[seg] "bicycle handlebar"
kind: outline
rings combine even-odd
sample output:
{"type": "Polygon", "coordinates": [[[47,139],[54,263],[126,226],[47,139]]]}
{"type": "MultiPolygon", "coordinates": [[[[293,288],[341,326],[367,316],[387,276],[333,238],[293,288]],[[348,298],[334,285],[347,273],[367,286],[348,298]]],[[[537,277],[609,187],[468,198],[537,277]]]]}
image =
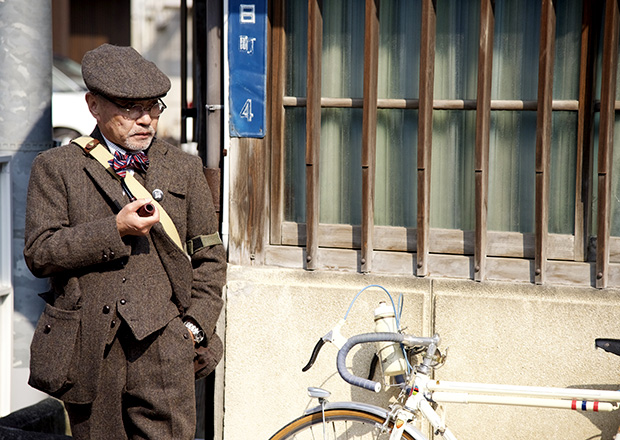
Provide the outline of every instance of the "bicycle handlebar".
{"type": "Polygon", "coordinates": [[[436,348],[440,341],[439,334],[432,337],[418,337],[410,335],[405,335],[398,333],[378,332],[376,333],[369,333],[356,335],[348,339],[339,351],[337,358],[337,368],[339,373],[343,379],[350,384],[372,391],[377,392],[381,391],[381,384],[374,381],[356,376],[349,372],[346,367],[346,357],[353,346],[364,343],[379,342],[392,342],[401,343],[407,347],[420,346],[433,347],[430,353],[428,351],[422,366],[427,367],[436,348]]]}
{"type": "Polygon", "coordinates": [[[356,345],[364,343],[377,342],[395,342],[402,343],[405,338],[402,334],[396,333],[368,333],[366,334],[361,334],[351,337],[347,341],[339,351],[337,358],[337,369],[342,378],[348,383],[371,391],[378,392],[381,390],[381,384],[371,380],[356,376],[349,372],[346,366],[346,358],[350,350],[356,345]]]}

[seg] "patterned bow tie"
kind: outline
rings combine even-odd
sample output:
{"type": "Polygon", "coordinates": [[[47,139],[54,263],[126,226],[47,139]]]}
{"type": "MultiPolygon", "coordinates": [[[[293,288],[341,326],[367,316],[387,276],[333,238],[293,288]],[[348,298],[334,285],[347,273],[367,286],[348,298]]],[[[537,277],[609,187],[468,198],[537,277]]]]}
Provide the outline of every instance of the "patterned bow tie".
{"type": "Polygon", "coordinates": [[[113,159],[109,161],[109,163],[119,176],[123,178],[125,177],[127,169],[134,169],[138,171],[146,172],[149,165],[148,157],[142,152],[131,154],[125,154],[115,150],[113,159]]]}

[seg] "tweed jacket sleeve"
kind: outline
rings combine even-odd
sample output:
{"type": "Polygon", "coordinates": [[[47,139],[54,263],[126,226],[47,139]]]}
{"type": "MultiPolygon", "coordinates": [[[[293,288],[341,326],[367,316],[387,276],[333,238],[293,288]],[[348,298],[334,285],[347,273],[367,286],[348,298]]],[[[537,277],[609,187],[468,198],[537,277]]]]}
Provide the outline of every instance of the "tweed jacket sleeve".
{"type": "Polygon", "coordinates": [[[38,155],[32,164],[28,194],[25,230],[25,243],[24,254],[27,265],[36,277],[46,277],[69,271],[74,271],[113,259],[128,257],[132,248],[122,240],[117,230],[115,214],[109,203],[97,194],[87,190],[93,183],[84,179],[84,173],[75,173],[76,163],[83,159],[79,147],[69,146],[47,151],[38,155]],[[69,197],[68,191],[82,191],[82,196],[69,197]],[[71,204],[82,204],[81,210],[71,204]],[[73,166],[61,166],[64,162],[73,166]]]}
{"type": "MultiPolygon", "coordinates": [[[[226,281],[226,255],[222,243],[201,249],[194,253],[191,257],[193,276],[191,287],[191,298],[190,305],[186,312],[186,316],[195,320],[200,326],[208,337],[214,332],[215,326],[223,304],[221,297],[223,287],[226,281]]],[[[187,198],[187,229],[184,239],[189,240],[200,235],[209,235],[218,232],[218,224],[210,190],[203,172],[202,161],[197,157],[190,157],[191,167],[190,175],[191,183],[188,187],[187,198]]]]}

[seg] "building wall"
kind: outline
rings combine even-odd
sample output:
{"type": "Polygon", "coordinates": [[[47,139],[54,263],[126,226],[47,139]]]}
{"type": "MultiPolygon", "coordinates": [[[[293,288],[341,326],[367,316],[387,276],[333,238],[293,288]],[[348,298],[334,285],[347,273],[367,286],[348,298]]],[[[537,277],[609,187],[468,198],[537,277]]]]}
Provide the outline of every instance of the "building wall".
{"type": "MultiPolygon", "coordinates": [[[[51,70],[52,66],[51,51],[51,2],[44,0],[31,0],[27,1],[3,3],[0,18],[0,42],[3,49],[0,61],[0,80],[2,87],[0,100],[0,155],[9,158],[12,221],[11,248],[11,269],[14,295],[12,319],[13,335],[2,335],[12,337],[13,349],[10,365],[0,365],[0,375],[11,374],[11,390],[0,390],[3,400],[10,399],[9,410],[13,411],[40,400],[44,396],[27,385],[30,341],[39,315],[43,307],[43,301],[36,295],[47,290],[47,281],[35,279],[27,269],[23,258],[25,202],[31,163],[37,153],[51,147],[51,70]]],[[[0,344],[7,343],[3,338],[0,344]]],[[[6,313],[0,319],[6,319],[6,313]]]]}
{"type": "MultiPolygon", "coordinates": [[[[444,380],[548,386],[618,389],[620,358],[595,348],[594,339],[598,337],[620,337],[617,321],[620,311],[620,292],[589,288],[553,287],[524,284],[391,276],[231,265],[229,269],[226,312],[226,345],[223,439],[243,439],[251,428],[253,438],[268,438],[287,422],[301,415],[304,410],[316,405],[305,393],[308,386],[324,387],[333,393],[330,401],[353,400],[385,405],[395,391],[377,394],[352,387],[341,380],[335,369],[336,348],[330,344],[324,347],[312,369],[305,373],[301,371],[318,339],[325,334],[343,317],[355,295],[364,287],[375,284],[385,287],[395,299],[402,293],[404,297],[403,325],[410,333],[427,336],[437,333],[442,337],[441,349],[449,348],[447,364],[436,372],[436,377],[444,380]]],[[[582,413],[560,410],[527,409],[499,406],[446,404],[446,421],[460,439],[534,439],[543,434],[546,439],[568,439],[610,438],[617,429],[618,419],[614,413],[582,413]]],[[[362,293],[353,306],[343,330],[345,337],[374,330],[373,311],[379,301],[388,298],[381,289],[371,288],[362,293]]],[[[366,376],[373,349],[366,347],[351,355],[350,368],[356,374],[366,376]]]]}

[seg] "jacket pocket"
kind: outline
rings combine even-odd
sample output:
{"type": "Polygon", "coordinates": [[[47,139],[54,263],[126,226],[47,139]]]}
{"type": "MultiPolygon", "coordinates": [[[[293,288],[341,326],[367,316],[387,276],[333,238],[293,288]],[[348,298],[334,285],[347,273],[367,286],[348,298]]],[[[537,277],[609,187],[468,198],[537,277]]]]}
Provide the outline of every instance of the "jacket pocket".
{"type": "Polygon", "coordinates": [[[35,388],[57,397],[66,391],[70,385],[69,374],[80,328],[80,310],[63,310],[47,304],[37,324],[30,349],[30,373],[29,384],[35,388]]]}

